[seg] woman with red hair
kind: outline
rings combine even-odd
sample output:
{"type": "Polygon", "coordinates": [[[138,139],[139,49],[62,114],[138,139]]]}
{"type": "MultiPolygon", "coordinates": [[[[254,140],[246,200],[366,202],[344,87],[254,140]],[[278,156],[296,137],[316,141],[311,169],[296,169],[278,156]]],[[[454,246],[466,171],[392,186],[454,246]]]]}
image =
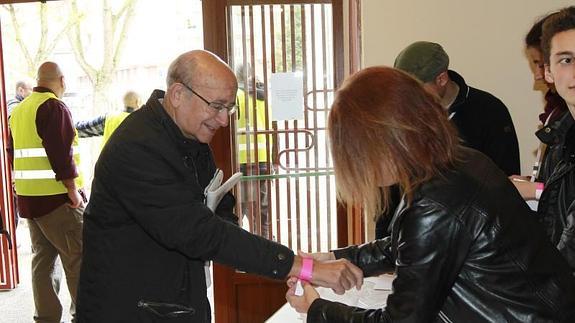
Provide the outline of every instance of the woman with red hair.
{"type": "Polygon", "coordinates": [[[317,260],[346,258],[363,270],[365,277],[395,271],[393,290],[384,309],[363,309],[321,299],[313,287],[304,283],[304,296],[295,296],[294,279],[289,281],[288,301],[298,312],[307,313],[307,322],[428,322],[440,320],[447,322],[572,322],[575,317],[575,282],[568,265],[541,230],[521,197],[502,171],[488,158],[479,152],[461,146],[444,110],[419,82],[403,72],[388,67],[372,67],[359,72],[349,78],[337,92],[328,121],[329,135],[339,199],[349,205],[362,205],[367,215],[381,214],[389,204],[389,186],[398,185],[402,198],[400,205],[389,213],[393,217],[386,237],[366,244],[312,255],[317,260]]]}

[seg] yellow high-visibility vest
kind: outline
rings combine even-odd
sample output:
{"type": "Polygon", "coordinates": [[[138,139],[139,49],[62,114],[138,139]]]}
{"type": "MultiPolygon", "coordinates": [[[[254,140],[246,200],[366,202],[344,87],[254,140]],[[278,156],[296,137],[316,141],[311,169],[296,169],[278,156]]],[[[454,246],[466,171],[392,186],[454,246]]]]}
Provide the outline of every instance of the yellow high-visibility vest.
{"type": "MultiPolygon", "coordinates": [[[[15,108],[12,113],[9,122],[13,141],[14,153],[14,172],[15,186],[17,195],[26,196],[46,196],[67,193],[67,190],[61,181],[54,180],[56,175],[52,169],[41,139],[38,134],[36,126],[36,117],[39,106],[49,99],[59,99],[51,92],[33,92],[15,108]]],[[[80,172],[80,160],[77,133],[75,129],[75,136],[72,144],[73,152],[73,156],[78,172],[80,172]]],[[[74,179],[77,188],[83,187],[82,173],[74,179]]]]}
{"type": "Polygon", "coordinates": [[[102,146],[107,142],[112,134],[124,120],[129,114],[128,112],[118,112],[120,113],[111,114],[107,115],[105,120],[102,146]]]}
{"type": "Polygon", "coordinates": [[[266,143],[268,135],[263,134],[254,135],[255,126],[254,117],[257,122],[257,130],[260,131],[266,129],[265,108],[265,100],[256,100],[256,112],[254,115],[253,103],[253,98],[250,94],[246,100],[245,93],[241,88],[237,91],[238,113],[237,128],[238,160],[240,164],[244,164],[248,162],[247,158],[249,150],[249,163],[267,162],[266,143]],[[257,144],[257,161],[256,159],[255,148],[257,144]],[[248,111],[246,111],[246,101],[247,106],[248,111]]]}

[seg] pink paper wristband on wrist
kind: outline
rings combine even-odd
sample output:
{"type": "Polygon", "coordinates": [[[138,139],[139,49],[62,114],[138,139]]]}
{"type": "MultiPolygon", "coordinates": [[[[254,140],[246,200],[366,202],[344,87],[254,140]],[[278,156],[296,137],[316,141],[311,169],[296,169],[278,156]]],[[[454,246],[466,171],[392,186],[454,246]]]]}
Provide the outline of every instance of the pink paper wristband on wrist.
{"type": "Polygon", "coordinates": [[[544,189],[544,183],[538,182],[536,184],[535,196],[536,200],[539,200],[544,189]]]}
{"type": "Polygon", "coordinates": [[[305,281],[310,282],[312,278],[313,266],[313,259],[311,258],[302,258],[302,264],[299,275],[298,276],[299,279],[305,281]]]}

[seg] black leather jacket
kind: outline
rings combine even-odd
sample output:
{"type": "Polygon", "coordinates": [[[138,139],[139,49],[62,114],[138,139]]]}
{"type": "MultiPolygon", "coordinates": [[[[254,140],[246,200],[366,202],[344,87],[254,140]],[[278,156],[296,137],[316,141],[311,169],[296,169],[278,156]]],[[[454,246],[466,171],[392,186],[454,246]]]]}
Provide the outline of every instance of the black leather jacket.
{"type": "Polygon", "coordinates": [[[335,251],[336,257],[348,259],[361,268],[367,277],[394,270],[397,276],[393,283],[393,293],[388,297],[386,308],[374,310],[359,309],[320,299],[314,300],[308,312],[308,322],[508,322],[575,322],[575,281],[565,261],[546,237],[524,201],[504,174],[487,157],[476,151],[464,147],[461,159],[452,170],[423,184],[418,188],[410,205],[402,203],[393,216],[388,237],[360,246],[355,246],[335,251]]]}
{"type": "Polygon", "coordinates": [[[535,133],[537,137],[546,147],[541,165],[539,171],[536,181],[540,182],[546,182],[549,177],[552,173],[555,167],[563,157],[564,146],[567,132],[571,127],[573,125],[574,121],[570,113],[566,112],[559,119],[544,126],[535,133]]]}
{"type": "Polygon", "coordinates": [[[565,113],[562,119],[554,125],[545,127],[538,131],[537,135],[544,143],[548,144],[545,161],[541,170],[541,177],[545,183],[545,188],[539,201],[537,212],[549,238],[568,261],[573,271],[575,271],[575,147],[575,133],[574,120],[570,113],[565,113]]]}

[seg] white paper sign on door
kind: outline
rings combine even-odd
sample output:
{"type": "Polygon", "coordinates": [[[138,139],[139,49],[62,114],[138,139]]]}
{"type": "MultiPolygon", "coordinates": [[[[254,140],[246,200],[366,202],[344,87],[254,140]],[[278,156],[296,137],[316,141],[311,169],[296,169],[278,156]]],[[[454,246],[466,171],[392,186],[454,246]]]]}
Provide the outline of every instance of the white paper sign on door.
{"type": "Polygon", "coordinates": [[[276,121],[291,120],[303,120],[304,117],[303,112],[304,99],[303,101],[303,78],[301,72],[297,72],[293,73],[275,73],[271,75],[270,83],[271,87],[271,102],[272,120],[276,121]]]}

